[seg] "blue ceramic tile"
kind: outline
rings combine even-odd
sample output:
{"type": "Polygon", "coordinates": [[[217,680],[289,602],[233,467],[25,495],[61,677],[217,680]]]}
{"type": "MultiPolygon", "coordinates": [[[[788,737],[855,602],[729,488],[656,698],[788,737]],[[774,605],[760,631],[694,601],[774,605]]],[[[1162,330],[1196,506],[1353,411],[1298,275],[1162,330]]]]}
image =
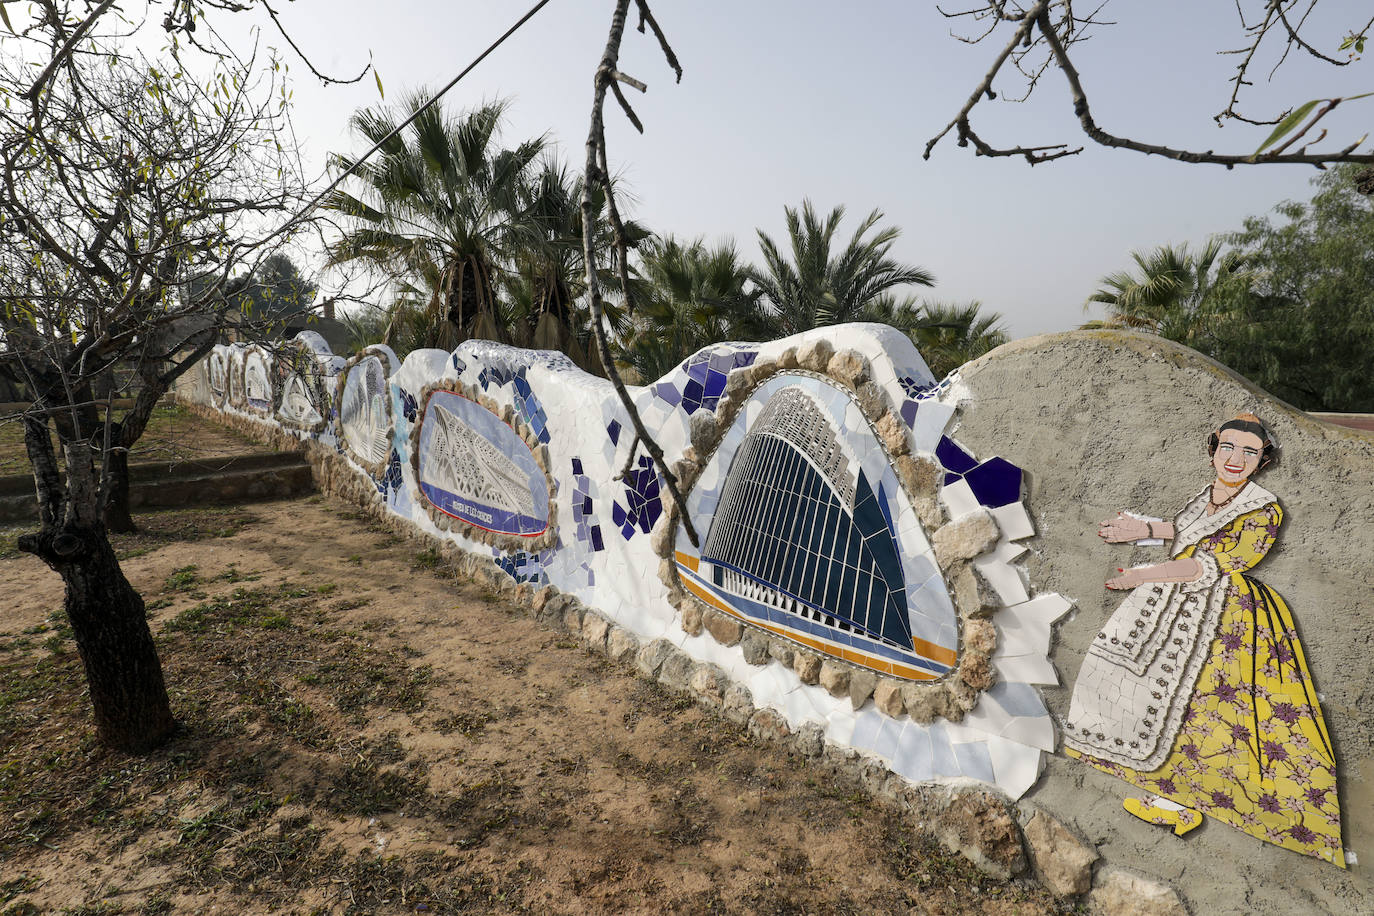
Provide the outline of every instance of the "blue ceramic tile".
{"type": "Polygon", "coordinates": [[[705,385],[705,393],[708,398],[719,398],[726,388],[727,375],[712,368],[708,373],[707,379],[705,385]]]}
{"type": "Polygon", "coordinates": [[[964,475],[980,504],[990,508],[1000,507],[1018,501],[1021,495],[1022,481],[1022,470],[1000,457],[992,457],[964,475]]]}
{"type": "Polygon", "coordinates": [[[582,462],[580,458],[575,457],[571,459],[572,470],[574,475],[580,476],[584,473],[582,462]]]}
{"type": "Polygon", "coordinates": [[[942,436],[936,448],[936,455],[943,467],[948,471],[957,474],[963,474],[973,469],[977,464],[976,459],[946,436],[942,436]]]}
{"type": "Polygon", "coordinates": [[[604,550],[604,543],[602,534],[602,530],[600,526],[593,526],[590,532],[591,540],[594,551],[600,551],[604,550]]]}
{"type": "Polygon", "coordinates": [[[681,394],[673,384],[664,382],[655,386],[654,391],[657,397],[669,404],[675,406],[679,404],[682,398],[681,394]]]}
{"type": "Polygon", "coordinates": [[[901,408],[900,415],[908,427],[914,427],[918,406],[918,402],[914,400],[906,400],[901,408]]]}
{"type": "Polygon", "coordinates": [[[618,445],[619,436],[622,428],[618,420],[613,419],[607,426],[607,432],[613,444],[618,445]]]}

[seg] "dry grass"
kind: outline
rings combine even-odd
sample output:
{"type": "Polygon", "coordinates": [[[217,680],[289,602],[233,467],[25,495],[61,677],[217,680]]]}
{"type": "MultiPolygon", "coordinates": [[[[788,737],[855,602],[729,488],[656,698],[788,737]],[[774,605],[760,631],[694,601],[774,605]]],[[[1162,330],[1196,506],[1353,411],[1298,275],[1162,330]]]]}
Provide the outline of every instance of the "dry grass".
{"type": "Polygon", "coordinates": [[[1046,913],[1064,910],[1035,885],[993,881],[918,837],[852,786],[822,779],[799,758],[752,744],[741,730],[517,614],[499,613],[483,590],[456,580],[428,555],[318,499],[261,506],[142,516],[145,533],[118,541],[131,579],[146,598],[182,731],[167,746],[143,758],[114,754],[93,744],[78,654],[52,606],[57,592],[28,557],[0,560],[0,582],[44,582],[0,628],[0,914],[301,913],[1046,913]]]}

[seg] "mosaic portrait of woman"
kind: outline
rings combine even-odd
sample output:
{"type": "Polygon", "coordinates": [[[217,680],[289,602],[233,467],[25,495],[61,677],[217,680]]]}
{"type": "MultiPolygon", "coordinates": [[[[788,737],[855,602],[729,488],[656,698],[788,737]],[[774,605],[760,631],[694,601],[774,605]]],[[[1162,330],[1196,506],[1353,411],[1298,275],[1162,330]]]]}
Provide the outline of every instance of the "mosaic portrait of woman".
{"type": "Polygon", "coordinates": [[[1207,441],[1215,478],[1170,521],[1148,521],[1123,512],[1101,523],[1098,534],[1110,544],[1156,539],[1170,544],[1168,561],[1122,571],[1105,585],[1131,592],[1093,640],[1077,678],[1063,732],[1065,753],[1147,792],[1124,802],[1127,811],[1148,822],[1171,827],[1180,836],[1199,825],[1204,814],[1264,841],[1345,867],[1334,753],[1294,620],[1282,596],[1249,574],[1273,546],[1283,515],[1277,498],[1252,479],[1276,458],[1278,444],[1258,416],[1243,414],[1220,425],[1207,441]]]}

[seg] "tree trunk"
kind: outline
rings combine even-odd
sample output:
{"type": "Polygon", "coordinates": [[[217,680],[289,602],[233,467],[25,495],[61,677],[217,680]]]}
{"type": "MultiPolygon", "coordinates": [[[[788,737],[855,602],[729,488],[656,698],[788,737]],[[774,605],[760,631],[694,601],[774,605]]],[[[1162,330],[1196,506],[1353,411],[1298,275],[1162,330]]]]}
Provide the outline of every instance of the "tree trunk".
{"type": "Polygon", "coordinates": [[[123,449],[112,449],[105,454],[107,488],[104,515],[105,526],[108,531],[116,533],[133,533],[138,530],[131,516],[129,503],[130,493],[128,462],[128,452],[123,449]]]}
{"type": "Polygon", "coordinates": [[[65,586],[65,609],[84,665],[99,739],[114,749],[139,754],[154,749],[170,738],[175,728],[158,655],[146,618],[144,602],[125,578],[102,525],[83,527],[69,522],[19,538],[19,548],[36,555],[62,576],[65,586]]]}

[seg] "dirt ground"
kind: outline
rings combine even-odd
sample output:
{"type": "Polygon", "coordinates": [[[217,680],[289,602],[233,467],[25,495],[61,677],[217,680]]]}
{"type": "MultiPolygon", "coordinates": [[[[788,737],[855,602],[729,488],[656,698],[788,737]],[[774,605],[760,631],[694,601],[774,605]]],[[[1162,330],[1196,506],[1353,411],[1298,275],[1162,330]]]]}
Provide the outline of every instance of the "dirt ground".
{"type": "Polygon", "coordinates": [[[145,597],[182,731],[169,745],[146,757],[126,757],[95,746],[76,651],[62,617],[59,578],[4,540],[0,542],[0,908],[2,914],[502,913],[1036,914],[1066,911],[1035,884],[996,882],[927,843],[851,785],[834,785],[784,750],[753,744],[742,730],[540,625],[472,583],[455,580],[433,554],[362,520],[341,504],[311,497],[299,501],[142,515],[143,534],[116,539],[128,577],[145,597]]]}

